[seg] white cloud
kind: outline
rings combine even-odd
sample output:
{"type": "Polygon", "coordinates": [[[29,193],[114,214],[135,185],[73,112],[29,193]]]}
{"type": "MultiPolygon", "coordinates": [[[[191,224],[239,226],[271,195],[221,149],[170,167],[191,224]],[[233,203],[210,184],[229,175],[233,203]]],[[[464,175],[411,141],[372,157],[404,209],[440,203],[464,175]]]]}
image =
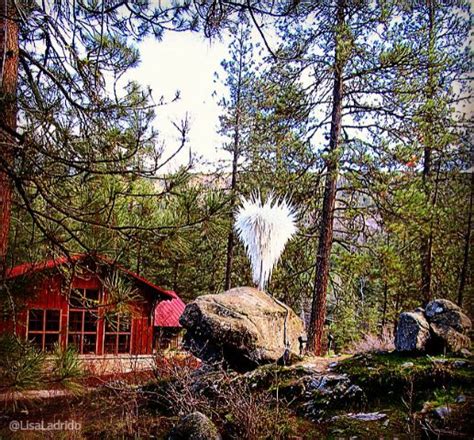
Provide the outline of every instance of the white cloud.
{"type": "Polygon", "coordinates": [[[194,154],[202,156],[207,160],[212,161],[228,157],[221,147],[222,141],[217,132],[219,109],[216,98],[212,96],[214,90],[218,87],[218,95],[222,95],[222,86],[213,82],[215,72],[220,70],[220,61],[227,56],[227,43],[216,41],[211,43],[198,34],[168,32],[161,41],[149,38],[140,44],[141,64],[130,72],[129,78],[137,81],[144,86],[151,86],[153,93],[153,98],[158,103],[162,95],[166,101],[172,100],[176,92],[180,92],[181,99],[157,109],[156,126],[166,143],[165,156],[172,154],[178,144],[177,137],[178,133],[172,125],[172,121],[178,122],[188,114],[191,124],[188,146],[172,162],[171,169],[187,162],[190,148],[194,154]]]}

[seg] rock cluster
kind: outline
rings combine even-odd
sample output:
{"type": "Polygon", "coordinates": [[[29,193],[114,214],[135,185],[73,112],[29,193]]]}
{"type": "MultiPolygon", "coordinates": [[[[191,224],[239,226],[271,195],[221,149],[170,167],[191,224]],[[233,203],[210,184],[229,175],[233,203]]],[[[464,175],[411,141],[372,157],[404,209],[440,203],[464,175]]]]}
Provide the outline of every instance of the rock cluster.
{"type": "Polygon", "coordinates": [[[260,365],[276,362],[283,357],[288,358],[299,354],[299,337],[304,337],[304,326],[302,320],[287,306],[277,301],[269,295],[254,288],[246,287],[237,287],[221,294],[204,295],[187,305],[179,321],[187,331],[184,340],[184,347],[203,361],[214,362],[224,361],[228,366],[238,371],[249,371],[260,365]]]}
{"type": "Polygon", "coordinates": [[[323,375],[313,375],[305,386],[305,402],[301,405],[303,410],[304,415],[314,421],[319,421],[324,419],[328,410],[348,408],[356,408],[364,405],[366,398],[364,391],[357,385],[353,384],[347,375],[342,374],[327,374],[323,375]]]}
{"type": "Polygon", "coordinates": [[[436,353],[442,354],[446,352],[457,353],[470,348],[471,342],[468,334],[472,327],[471,320],[463,312],[460,307],[448,300],[444,299],[436,299],[427,304],[426,309],[417,308],[415,311],[402,313],[399,317],[396,333],[395,342],[396,350],[401,352],[436,353]]]}

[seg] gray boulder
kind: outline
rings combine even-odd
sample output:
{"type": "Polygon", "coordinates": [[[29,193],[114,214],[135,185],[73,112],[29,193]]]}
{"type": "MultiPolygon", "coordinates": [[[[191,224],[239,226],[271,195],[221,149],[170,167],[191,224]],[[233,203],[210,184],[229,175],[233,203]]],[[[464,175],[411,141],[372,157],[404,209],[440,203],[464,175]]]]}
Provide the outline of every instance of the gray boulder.
{"type": "Polygon", "coordinates": [[[472,326],[471,320],[463,312],[461,308],[451,301],[444,299],[437,299],[430,302],[426,307],[425,314],[429,322],[443,326],[447,326],[452,328],[456,331],[466,334],[471,330],[472,326]]]}
{"type": "Polygon", "coordinates": [[[430,328],[429,324],[422,313],[414,312],[405,312],[400,314],[396,330],[395,345],[397,351],[406,352],[424,352],[430,338],[430,328]]]}
{"type": "Polygon", "coordinates": [[[469,349],[471,345],[471,342],[469,337],[457,331],[453,328],[444,324],[431,323],[430,326],[433,336],[431,344],[431,351],[438,353],[448,352],[457,353],[464,349],[469,349]]]}
{"type": "Polygon", "coordinates": [[[428,352],[434,354],[442,354],[447,352],[458,353],[470,348],[471,344],[469,336],[472,326],[471,321],[467,315],[463,313],[462,309],[454,303],[445,299],[435,299],[427,304],[425,310],[418,308],[413,312],[405,312],[400,315],[396,333],[395,344],[397,350],[407,352],[428,352]]]}
{"type": "Polygon", "coordinates": [[[222,438],[213,422],[206,416],[200,412],[196,411],[188,415],[181,417],[178,422],[171,431],[168,436],[168,440],[221,440],[222,438]]]}
{"type": "Polygon", "coordinates": [[[451,310],[435,315],[429,319],[430,324],[436,324],[450,327],[457,331],[461,333],[466,334],[471,330],[472,325],[471,321],[463,312],[455,310],[451,310]]]}
{"type": "Polygon", "coordinates": [[[442,420],[446,419],[452,413],[452,409],[450,407],[446,406],[442,406],[435,408],[432,413],[438,418],[442,420]]]}
{"type": "Polygon", "coordinates": [[[292,353],[295,357],[299,352],[299,344],[298,337],[304,336],[304,326],[302,320],[289,308],[281,303],[277,303],[274,299],[265,293],[250,287],[237,287],[221,294],[201,296],[191,303],[187,305],[179,321],[187,330],[184,340],[184,347],[204,361],[214,362],[223,361],[232,368],[238,371],[249,371],[263,364],[276,362],[284,356],[289,358],[292,353]]]}
{"type": "Polygon", "coordinates": [[[454,303],[448,300],[444,299],[435,299],[427,304],[425,311],[426,316],[429,320],[435,316],[444,313],[451,311],[461,312],[461,308],[454,303]]]}

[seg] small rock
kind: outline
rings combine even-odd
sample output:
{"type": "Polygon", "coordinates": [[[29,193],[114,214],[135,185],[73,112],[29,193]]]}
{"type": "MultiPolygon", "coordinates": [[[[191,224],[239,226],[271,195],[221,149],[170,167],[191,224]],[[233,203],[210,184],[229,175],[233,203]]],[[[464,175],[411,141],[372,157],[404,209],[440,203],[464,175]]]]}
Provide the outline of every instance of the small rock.
{"type": "Polygon", "coordinates": [[[197,411],[180,418],[178,422],[168,435],[168,440],[222,440],[222,438],[213,422],[206,416],[200,412],[197,411]]]}
{"type": "Polygon", "coordinates": [[[401,365],[404,368],[410,368],[414,366],[414,363],[412,362],[406,362],[401,365]]]}
{"type": "Polygon", "coordinates": [[[433,410],[433,414],[437,416],[439,419],[443,420],[450,415],[451,411],[452,410],[448,407],[446,406],[443,406],[436,408],[433,410]]]}
{"type": "Polygon", "coordinates": [[[327,411],[346,408],[357,409],[367,400],[364,392],[359,386],[352,384],[349,378],[345,375],[341,375],[327,374],[327,375],[312,377],[306,385],[306,389],[303,406],[306,416],[315,421],[321,421],[326,415],[327,411]]]}
{"type": "Polygon", "coordinates": [[[466,366],[467,364],[467,362],[463,360],[458,360],[454,362],[453,365],[456,368],[461,368],[466,366]]]}
{"type": "Polygon", "coordinates": [[[387,415],[383,413],[379,412],[374,412],[372,413],[350,413],[346,414],[346,417],[351,418],[356,420],[367,421],[374,421],[383,419],[387,417],[387,415]]]}
{"type": "Polygon", "coordinates": [[[466,401],[466,397],[463,395],[459,395],[455,400],[456,403],[465,403],[466,401]]]}
{"type": "Polygon", "coordinates": [[[332,362],[327,366],[330,368],[335,368],[338,364],[338,362],[332,362]]]}

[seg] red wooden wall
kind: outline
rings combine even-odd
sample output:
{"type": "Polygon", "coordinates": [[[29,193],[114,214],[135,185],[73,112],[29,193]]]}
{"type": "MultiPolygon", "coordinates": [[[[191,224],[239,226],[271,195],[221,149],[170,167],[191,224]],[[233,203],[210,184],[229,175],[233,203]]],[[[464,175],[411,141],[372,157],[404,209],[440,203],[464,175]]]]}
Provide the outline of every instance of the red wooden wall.
{"type": "MultiPolygon", "coordinates": [[[[16,333],[23,338],[27,338],[28,314],[28,309],[57,309],[61,310],[60,325],[60,343],[65,348],[68,338],[68,328],[69,304],[65,295],[61,292],[62,280],[61,275],[55,275],[28,287],[31,296],[27,299],[24,307],[17,313],[16,322],[16,333]]],[[[131,304],[132,316],[130,350],[131,354],[151,354],[153,350],[153,310],[155,295],[141,287],[139,289],[141,300],[135,301],[131,304]]],[[[75,276],[72,282],[71,288],[88,289],[96,289],[103,290],[98,276],[92,275],[85,277],[75,276]]],[[[105,325],[103,317],[103,308],[99,308],[99,316],[97,330],[97,336],[96,355],[104,355],[104,333],[105,325]]],[[[0,331],[12,331],[14,319],[0,324],[0,331]]],[[[103,292],[103,302],[107,303],[107,292],[103,292]]]]}

